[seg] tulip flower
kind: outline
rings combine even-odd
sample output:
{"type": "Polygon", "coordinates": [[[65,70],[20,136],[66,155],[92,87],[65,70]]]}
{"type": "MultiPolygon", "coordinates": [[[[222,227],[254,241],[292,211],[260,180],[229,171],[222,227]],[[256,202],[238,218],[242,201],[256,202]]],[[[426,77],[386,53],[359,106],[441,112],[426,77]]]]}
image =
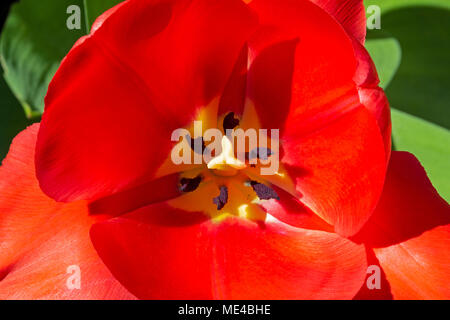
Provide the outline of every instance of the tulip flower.
{"type": "Polygon", "coordinates": [[[372,61],[364,46],[366,24],[362,1],[308,0],[128,0],[105,12],[94,24],[90,34],[80,39],[64,59],[48,89],[42,121],[17,135],[0,170],[0,299],[354,299],[388,298],[407,299],[449,299],[450,291],[444,283],[450,272],[449,232],[450,214],[448,204],[437,194],[417,160],[409,153],[391,151],[391,127],[389,107],[372,61]],[[227,129],[279,130],[279,150],[246,149],[244,161],[239,160],[229,137],[225,135],[227,129]],[[222,149],[206,163],[176,164],[170,155],[186,141],[190,157],[210,147],[205,136],[194,134],[194,122],[201,121],[205,129],[216,129],[225,134],[218,142],[222,149]],[[261,174],[262,164],[249,164],[250,158],[279,158],[278,170],[272,175],[261,174]],[[368,267],[374,265],[382,270],[381,289],[370,290],[366,284],[368,267]],[[69,266],[80,267],[80,288],[74,289],[67,285],[69,266]],[[173,131],[182,129],[190,133],[178,142],[171,139],[173,131]]]}

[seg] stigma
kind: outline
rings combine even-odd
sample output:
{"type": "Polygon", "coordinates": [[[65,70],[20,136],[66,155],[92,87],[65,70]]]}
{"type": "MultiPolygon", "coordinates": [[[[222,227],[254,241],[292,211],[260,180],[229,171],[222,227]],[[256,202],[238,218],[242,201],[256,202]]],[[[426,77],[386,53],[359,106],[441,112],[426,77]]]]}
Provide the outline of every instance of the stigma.
{"type": "Polygon", "coordinates": [[[207,165],[208,169],[212,170],[213,173],[220,176],[233,176],[237,174],[239,170],[246,168],[246,164],[235,157],[233,145],[227,136],[223,136],[221,142],[222,148],[222,152],[216,157],[211,160],[207,165]]]}

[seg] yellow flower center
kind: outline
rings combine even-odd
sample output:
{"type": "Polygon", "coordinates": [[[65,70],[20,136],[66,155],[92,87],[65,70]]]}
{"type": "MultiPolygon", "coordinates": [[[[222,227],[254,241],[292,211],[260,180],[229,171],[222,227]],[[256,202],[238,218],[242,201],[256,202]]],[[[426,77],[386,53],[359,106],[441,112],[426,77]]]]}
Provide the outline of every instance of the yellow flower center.
{"type": "MultiPolygon", "coordinates": [[[[248,128],[259,129],[259,124],[254,110],[247,107],[241,119],[235,119],[234,113],[223,114],[218,120],[216,116],[212,116],[217,109],[205,108],[200,114],[198,119],[206,124],[205,128],[221,128],[223,134],[218,142],[214,142],[221,145],[220,153],[212,155],[210,159],[200,164],[187,164],[175,165],[169,159],[160,169],[160,176],[176,172],[180,172],[180,190],[183,194],[167,203],[173,207],[190,212],[202,212],[215,221],[219,221],[230,214],[257,221],[264,221],[267,215],[261,204],[265,201],[279,198],[274,185],[292,194],[296,194],[295,187],[281,164],[279,170],[272,175],[261,175],[261,163],[250,162],[249,158],[253,157],[259,158],[259,151],[253,152],[247,146],[245,152],[245,161],[238,157],[234,142],[230,136],[225,135],[227,129],[238,127],[244,129],[248,128]]],[[[199,152],[204,153],[209,146],[203,139],[204,137],[195,132],[192,126],[182,140],[175,146],[173,151],[181,146],[188,151],[191,158],[199,157],[199,152]]],[[[270,150],[266,157],[277,155],[270,150]]]]}

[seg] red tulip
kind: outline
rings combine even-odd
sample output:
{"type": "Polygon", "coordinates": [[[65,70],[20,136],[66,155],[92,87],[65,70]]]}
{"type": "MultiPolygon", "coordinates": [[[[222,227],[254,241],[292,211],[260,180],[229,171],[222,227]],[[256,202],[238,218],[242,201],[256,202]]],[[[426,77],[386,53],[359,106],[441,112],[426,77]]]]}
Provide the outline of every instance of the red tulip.
{"type": "Polygon", "coordinates": [[[196,299],[322,299],[383,298],[450,298],[450,292],[443,282],[450,274],[449,231],[449,206],[432,187],[419,163],[409,153],[390,152],[390,110],[370,57],[364,48],[365,24],[363,1],[254,0],[248,3],[238,0],[128,0],[105,13],[95,22],[91,34],[79,40],[62,63],[49,88],[42,122],[18,134],[0,170],[0,235],[0,298],[103,299],[107,298],[196,299]],[[236,168],[226,165],[227,175],[216,168],[172,164],[170,156],[174,146],[170,134],[177,128],[189,128],[199,118],[209,127],[224,129],[227,121],[244,128],[280,129],[280,174],[265,177],[249,165],[236,168]],[[367,265],[378,264],[383,270],[382,291],[366,289],[367,265]],[[72,290],[66,286],[68,265],[80,266],[81,288],[72,290]]]}

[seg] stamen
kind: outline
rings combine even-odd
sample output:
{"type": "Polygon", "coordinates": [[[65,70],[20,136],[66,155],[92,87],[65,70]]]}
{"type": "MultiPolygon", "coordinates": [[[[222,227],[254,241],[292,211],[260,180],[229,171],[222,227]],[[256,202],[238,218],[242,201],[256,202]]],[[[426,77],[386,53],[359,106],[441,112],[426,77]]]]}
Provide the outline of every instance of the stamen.
{"type": "Polygon", "coordinates": [[[247,160],[251,160],[256,158],[259,159],[264,160],[268,160],[268,157],[274,154],[274,152],[269,148],[259,148],[259,147],[254,149],[249,152],[245,152],[245,159],[247,160]]]}
{"type": "Polygon", "coordinates": [[[228,188],[225,186],[221,186],[220,189],[220,193],[218,197],[213,198],[213,203],[217,205],[217,210],[221,210],[224,207],[228,200],[228,188]]]}
{"type": "Polygon", "coordinates": [[[203,153],[206,147],[205,143],[202,137],[195,138],[195,139],[188,135],[186,135],[186,139],[190,142],[190,146],[193,151],[199,154],[202,154],[203,156],[203,153]],[[198,143],[199,139],[201,142],[201,153],[198,153],[195,148],[196,143],[198,143]]]}
{"type": "Polygon", "coordinates": [[[259,198],[259,199],[264,200],[268,200],[273,199],[280,200],[280,199],[277,193],[270,187],[258,182],[254,181],[250,181],[250,184],[253,189],[259,198]]]}
{"type": "Polygon", "coordinates": [[[181,178],[180,181],[180,191],[183,192],[191,192],[197,189],[199,185],[202,180],[202,176],[198,176],[194,178],[181,178]]]}
{"type": "Polygon", "coordinates": [[[227,128],[228,129],[233,129],[237,126],[239,125],[239,119],[234,118],[234,112],[229,112],[225,117],[223,121],[223,128],[226,133],[227,128]]]}

